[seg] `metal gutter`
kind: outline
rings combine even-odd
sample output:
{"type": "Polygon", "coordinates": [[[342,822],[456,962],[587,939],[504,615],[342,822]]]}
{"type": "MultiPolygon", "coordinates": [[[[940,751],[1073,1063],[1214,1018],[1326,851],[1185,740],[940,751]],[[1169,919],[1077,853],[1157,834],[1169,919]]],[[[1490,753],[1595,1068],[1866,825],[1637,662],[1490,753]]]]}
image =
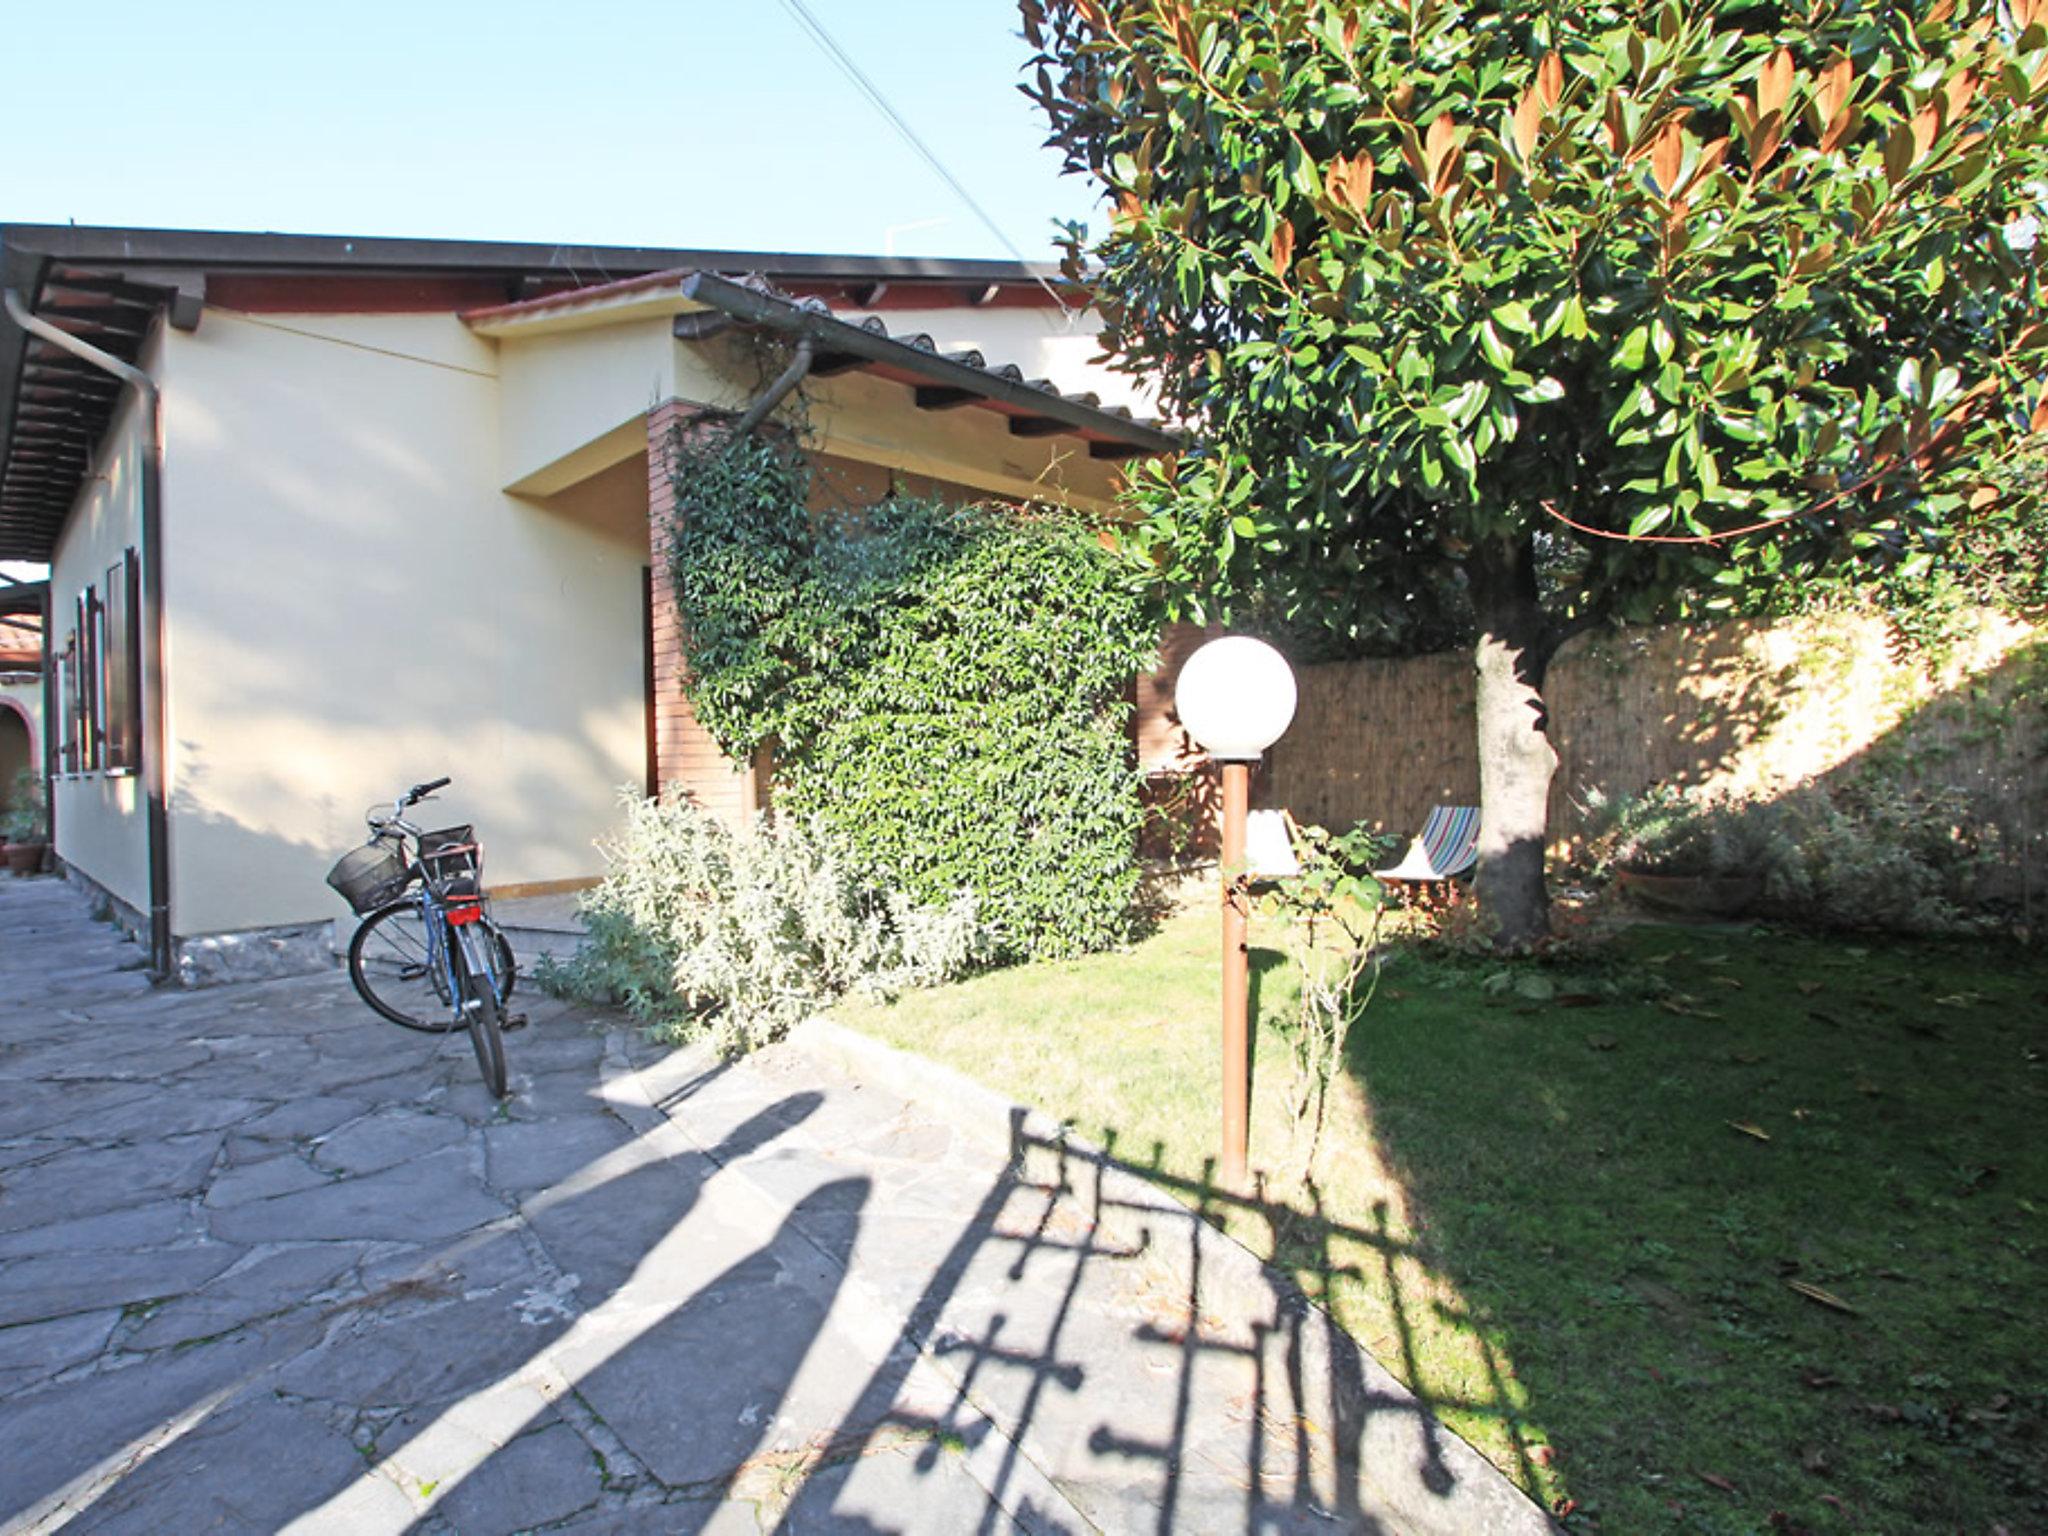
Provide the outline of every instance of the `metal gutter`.
{"type": "MultiPolygon", "coordinates": [[[[161,542],[161,481],[163,450],[160,390],[148,373],[64,331],[31,313],[11,287],[0,291],[0,307],[24,331],[133,386],[143,409],[146,450],[142,457],[139,521],[140,562],[142,570],[142,630],[148,642],[143,648],[143,774],[146,802],[151,970],[158,980],[168,979],[172,969],[165,745],[167,734],[163,662],[165,637],[161,542]]],[[[45,596],[45,651],[49,654],[49,598],[45,596]]],[[[46,712],[45,738],[48,742],[56,715],[46,712]]],[[[46,695],[54,669],[46,666],[46,695]]]]}
{"type": "MultiPolygon", "coordinates": [[[[682,296],[748,324],[812,342],[816,356],[811,366],[821,369],[827,359],[850,358],[894,367],[931,381],[935,385],[1013,408],[1020,419],[1052,423],[1081,435],[1099,435],[1152,452],[1172,452],[1184,446],[1175,435],[1123,415],[919,347],[835,317],[827,311],[787,300],[709,273],[698,272],[683,280],[682,296]]],[[[691,340],[700,323],[683,315],[676,321],[678,337],[691,340]]],[[[1032,430],[1012,426],[1017,435],[1036,435],[1032,430]]]]}
{"type": "Polygon", "coordinates": [[[1066,282],[1057,264],[984,259],[956,259],[526,243],[24,224],[0,225],[0,244],[61,261],[219,269],[350,270],[482,275],[559,273],[585,282],[678,268],[765,271],[787,278],[950,281],[972,284],[1066,282]]]}

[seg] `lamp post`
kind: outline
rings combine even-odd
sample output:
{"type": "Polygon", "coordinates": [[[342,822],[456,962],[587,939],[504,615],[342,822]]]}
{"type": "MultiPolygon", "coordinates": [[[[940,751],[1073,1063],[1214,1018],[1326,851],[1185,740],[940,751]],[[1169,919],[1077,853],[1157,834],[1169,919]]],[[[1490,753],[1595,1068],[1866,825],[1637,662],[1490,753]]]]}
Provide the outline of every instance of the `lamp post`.
{"type": "Polygon", "coordinates": [[[1273,647],[1249,637],[1231,636],[1207,642],[1183,666],[1176,684],[1175,704],[1182,726],[1221,768],[1223,803],[1220,860],[1222,895],[1222,1129],[1221,1178],[1227,1186],[1242,1187],[1247,1169],[1250,1062],[1248,1018],[1249,977],[1245,848],[1251,766],[1287,729],[1296,708],[1296,683],[1287,662],[1273,647]]]}

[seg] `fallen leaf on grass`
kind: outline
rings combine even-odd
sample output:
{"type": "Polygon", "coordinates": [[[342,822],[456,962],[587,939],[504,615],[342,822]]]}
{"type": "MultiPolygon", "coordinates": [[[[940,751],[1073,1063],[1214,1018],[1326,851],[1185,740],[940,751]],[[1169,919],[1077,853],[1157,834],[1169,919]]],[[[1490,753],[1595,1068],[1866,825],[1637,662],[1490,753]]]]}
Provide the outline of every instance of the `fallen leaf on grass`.
{"type": "Polygon", "coordinates": [[[1659,1006],[1668,1012],[1677,1016],[1713,1020],[1721,1020],[1725,1015],[1696,1006],[1700,1000],[1683,994],[1672,998],[1661,1000],[1659,1006]]]}
{"type": "Polygon", "coordinates": [[[1752,1122],[1741,1122],[1727,1121],[1730,1127],[1746,1135],[1763,1142],[1771,1142],[1770,1134],[1752,1122]]]}
{"type": "Polygon", "coordinates": [[[1767,1059],[1763,1054],[1751,1052],[1731,1052],[1730,1061],[1736,1064],[1745,1065],[1757,1064],[1767,1059]]]}
{"type": "Polygon", "coordinates": [[[1701,1472],[1696,1473],[1702,1481],[1726,1493],[1733,1494],[1737,1492],[1736,1485],[1728,1478],[1712,1473],[1701,1472]]]}
{"type": "Polygon", "coordinates": [[[1698,963],[1707,966],[1717,966],[1727,964],[1731,958],[1728,952],[1716,955],[1699,957],[1698,963]]]}
{"type": "Polygon", "coordinates": [[[1816,995],[1823,990],[1825,984],[1819,981],[1808,980],[1797,983],[1797,990],[1802,994],[1808,996],[1816,995]]]}
{"type": "Polygon", "coordinates": [[[1803,1281],[1788,1279],[1784,1283],[1795,1292],[1821,1305],[1848,1315],[1860,1315],[1859,1309],[1841,1298],[1819,1287],[1803,1281]]]}
{"type": "Polygon", "coordinates": [[[1983,1001],[1982,994],[1969,991],[1937,997],[1932,1000],[1936,1005],[1948,1007],[1971,1007],[1983,1001]]]}
{"type": "Polygon", "coordinates": [[[1811,1536],[1812,1528],[1794,1519],[1783,1510],[1773,1510],[1767,1521],[1768,1528],[1785,1536],[1811,1536]]]}
{"type": "Polygon", "coordinates": [[[1618,1042],[1616,1037],[1604,1035],[1588,1035],[1585,1042],[1590,1048],[1600,1051],[1611,1051],[1617,1048],[1618,1042]]]}
{"type": "Polygon", "coordinates": [[[1808,1369],[1801,1372],[1802,1383],[1810,1389],[1821,1390],[1831,1388],[1840,1384],[1839,1378],[1831,1372],[1818,1369],[1808,1369]]]}
{"type": "Polygon", "coordinates": [[[1966,1410],[1965,1419],[1975,1423],[1995,1423],[2003,1421],[2007,1416],[2006,1410],[2011,1406],[2011,1398],[2009,1394],[1999,1392],[1982,1407],[1966,1410]]]}
{"type": "Polygon", "coordinates": [[[1530,1459],[1536,1466],[1547,1467],[1553,1465],[1556,1459],[1556,1454],[1554,1448],[1548,1445],[1537,1445],[1529,1450],[1530,1459]]]}
{"type": "Polygon", "coordinates": [[[1744,990],[1744,984],[1737,978],[1730,976],[1723,976],[1717,975],[1706,978],[1710,983],[1732,990],[1744,990]]]}
{"type": "Polygon", "coordinates": [[[1644,957],[1642,963],[1651,966],[1661,966],[1666,964],[1674,958],[1674,953],[1668,952],[1644,957]]]}

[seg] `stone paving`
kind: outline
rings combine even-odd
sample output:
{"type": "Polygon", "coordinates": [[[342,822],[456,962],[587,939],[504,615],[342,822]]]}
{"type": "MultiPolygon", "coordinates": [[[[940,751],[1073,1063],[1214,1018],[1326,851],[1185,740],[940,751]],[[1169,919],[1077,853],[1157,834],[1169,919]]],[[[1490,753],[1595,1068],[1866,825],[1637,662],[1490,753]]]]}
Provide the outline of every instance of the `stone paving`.
{"type": "Polygon", "coordinates": [[[193,991],[151,989],[134,946],[86,916],[82,895],[44,878],[0,888],[0,1532],[397,1531],[1544,1531],[1543,1517],[1297,1298],[1176,1204],[961,1088],[890,1072],[875,1046],[794,1042],[732,1065],[652,1046],[620,1022],[526,997],[531,1026],[507,1039],[515,1094],[501,1105],[484,1094],[467,1042],[394,1030],[364,1009],[340,974],[193,991]]]}

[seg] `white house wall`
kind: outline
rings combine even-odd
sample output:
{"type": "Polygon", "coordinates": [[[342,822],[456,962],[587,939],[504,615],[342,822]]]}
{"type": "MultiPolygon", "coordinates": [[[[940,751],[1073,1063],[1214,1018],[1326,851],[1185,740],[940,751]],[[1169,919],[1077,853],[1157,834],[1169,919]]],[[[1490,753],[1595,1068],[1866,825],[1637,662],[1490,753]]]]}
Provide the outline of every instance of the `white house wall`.
{"type": "Polygon", "coordinates": [[[500,388],[495,351],[449,315],[241,315],[209,310],[196,334],[172,333],[166,359],[165,552],[174,743],[171,760],[172,922],[180,937],[316,921],[346,912],[322,881],[335,856],[364,838],[363,809],[414,782],[451,774],[455,785],[419,814],[431,825],[473,820],[487,848],[486,880],[497,886],[588,877],[600,868],[591,842],[617,822],[616,789],[645,775],[641,579],[645,545],[606,523],[501,492],[500,388]]]}
{"type": "Polygon", "coordinates": [[[645,457],[644,414],[675,393],[675,348],[666,315],[638,322],[509,341],[498,348],[503,420],[498,484],[530,494],[550,494],[624,459],[645,457]]]}
{"type": "MultiPolygon", "coordinates": [[[[125,390],[50,561],[52,650],[59,652],[75,629],[76,600],[87,586],[97,586],[105,598],[107,569],[122,563],[127,549],[140,547],[141,482],[147,446],[145,418],[132,389],[125,390]]],[[[59,856],[139,914],[149,907],[146,806],[141,775],[133,772],[61,773],[52,786],[59,856]]],[[[144,350],[139,365],[160,374],[163,344],[159,333],[144,350]]]]}

